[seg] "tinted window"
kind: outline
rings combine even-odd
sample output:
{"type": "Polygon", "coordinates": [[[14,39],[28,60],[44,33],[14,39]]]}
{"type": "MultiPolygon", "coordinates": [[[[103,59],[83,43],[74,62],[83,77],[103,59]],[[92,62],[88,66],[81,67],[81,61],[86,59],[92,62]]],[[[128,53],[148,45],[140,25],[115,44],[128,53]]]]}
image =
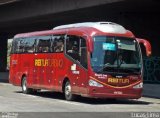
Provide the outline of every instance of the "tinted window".
{"type": "Polygon", "coordinates": [[[12,54],[16,53],[16,49],[17,45],[16,47],[17,43],[15,38],[12,43],[12,45],[11,54],[12,54]]]}
{"type": "Polygon", "coordinates": [[[92,67],[95,72],[134,72],[139,72],[142,65],[141,60],[141,56],[139,52],[138,44],[135,39],[125,37],[121,37],[103,36],[96,36],[93,38],[94,48],[94,49],[91,55],[91,63],[92,67]]]}
{"type": "Polygon", "coordinates": [[[45,53],[51,52],[51,36],[40,36],[42,37],[38,37],[37,40],[37,52],[42,53],[40,52],[45,53]]]}
{"type": "Polygon", "coordinates": [[[80,52],[79,48],[80,42],[80,38],[76,36],[68,36],[66,42],[66,53],[74,59],[78,61],[80,61],[80,52]]]}
{"type": "Polygon", "coordinates": [[[80,38],[81,45],[80,46],[80,62],[83,67],[87,68],[87,53],[86,40],[84,38],[80,38]]]}
{"type": "Polygon", "coordinates": [[[56,35],[52,37],[52,44],[51,48],[52,52],[63,52],[64,50],[64,35],[56,35]]]}
{"type": "Polygon", "coordinates": [[[11,53],[23,53],[24,52],[25,40],[24,38],[20,38],[18,39],[14,39],[12,45],[12,49],[11,53]]]}
{"type": "Polygon", "coordinates": [[[24,52],[27,53],[31,53],[35,52],[35,48],[36,38],[27,38],[25,39],[25,43],[24,52]]]}
{"type": "Polygon", "coordinates": [[[87,68],[87,56],[86,43],[85,39],[81,37],[75,36],[68,36],[66,42],[66,51],[67,55],[68,55],[74,59],[75,60],[79,62],[83,67],[87,68]]]}

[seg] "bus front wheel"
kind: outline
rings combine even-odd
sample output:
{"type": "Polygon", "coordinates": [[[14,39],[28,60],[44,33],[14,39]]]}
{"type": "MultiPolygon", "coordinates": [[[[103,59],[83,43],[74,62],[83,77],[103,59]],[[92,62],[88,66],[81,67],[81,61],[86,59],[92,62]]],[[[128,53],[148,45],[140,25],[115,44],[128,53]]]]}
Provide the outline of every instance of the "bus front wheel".
{"type": "Polygon", "coordinates": [[[27,87],[27,82],[26,77],[23,77],[22,82],[22,91],[24,94],[28,94],[31,93],[32,90],[31,89],[27,87]]]}
{"type": "Polygon", "coordinates": [[[64,95],[65,93],[65,99],[69,101],[71,101],[75,99],[76,97],[76,95],[72,94],[71,89],[71,85],[69,81],[68,80],[65,84],[64,95]]]}

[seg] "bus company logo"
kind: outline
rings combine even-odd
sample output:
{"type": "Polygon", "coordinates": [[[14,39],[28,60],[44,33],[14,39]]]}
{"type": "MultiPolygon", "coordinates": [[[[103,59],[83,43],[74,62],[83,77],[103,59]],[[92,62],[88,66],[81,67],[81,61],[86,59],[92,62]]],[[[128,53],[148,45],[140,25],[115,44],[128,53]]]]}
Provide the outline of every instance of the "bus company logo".
{"type": "Polygon", "coordinates": [[[71,70],[74,71],[75,71],[77,66],[75,65],[77,64],[73,64],[71,67],[71,70]]]}
{"type": "Polygon", "coordinates": [[[80,74],[80,72],[76,70],[77,66],[78,65],[74,64],[71,66],[71,70],[73,74],[80,74]]]}
{"type": "Polygon", "coordinates": [[[61,59],[35,59],[34,64],[36,67],[48,67],[46,66],[55,67],[62,68],[63,66],[63,60],[61,59]]]}
{"type": "Polygon", "coordinates": [[[119,84],[117,83],[125,84],[129,84],[129,79],[119,78],[108,78],[108,83],[112,83],[119,84]]]}

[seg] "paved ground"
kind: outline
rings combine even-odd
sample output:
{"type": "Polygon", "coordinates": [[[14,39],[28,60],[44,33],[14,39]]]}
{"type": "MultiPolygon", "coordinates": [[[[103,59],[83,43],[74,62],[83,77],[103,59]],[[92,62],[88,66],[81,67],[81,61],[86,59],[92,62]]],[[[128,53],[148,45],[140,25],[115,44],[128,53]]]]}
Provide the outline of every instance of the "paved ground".
{"type": "MultiPolygon", "coordinates": [[[[35,95],[26,95],[21,92],[21,88],[12,85],[7,83],[0,83],[0,118],[11,118],[8,116],[12,116],[12,118],[33,118],[31,117],[38,118],[48,118],[53,117],[60,118],[64,117],[65,118],[71,117],[69,118],[75,118],[75,116],[79,118],[85,117],[90,118],[99,118],[103,117],[106,118],[131,118],[133,117],[131,113],[134,112],[160,112],[160,99],[156,99],[143,97],[141,99],[137,100],[115,100],[117,101],[105,100],[97,99],[81,98],[81,97],[75,101],[71,102],[64,100],[63,95],[60,93],[45,91],[40,92],[35,95]],[[126,112],[125,114],[123,113],[112,113],[115,112],[126,112]]],[[[160,113],[158,113],[159,117],[157,118],[160,118],[160,113]]]]}
{"type": "MultiPolygon", "coordinates": [[[[26,95],[21,92],[21,88],[8,84],[8,73],[4,72],[5,73],[0,73],[0,118],[49,118],[53,117],[58,118],[76,118],[74,117],[81,118],[140,118],[144,117],[149,118],[160,118],[160,99],[158,99],[143,97],[141,99],[137,100],[118,100],[114,101],[108,100],[94,99],[84,98],[80,98],[73,102],[69,102],[65,100],[64,99],[63,94],[46,91],[41,92],[35,95],[26,95]],[[155,114],[151,113],[154,112],[159,112],[155,114]],[[147,116],[151,114],[151,117],[147,116]],[[140,114],[138,113],[136,112],[140,112],[140,114]],[[155,115],[155,117],[152,116],[155,115]]],[[[151,96],[151,94],[154,98],[156,96],[160,96],[160,95],[156,94],[159,93],[159,85],[156,86],[146,85],[144,87],[144,95],[152,97],[151,96]]]]}
{"type": "Polygon", "coordinates": [[[22,93],[21,92],[21,88],[19,87],[13,86],[9,84],[5,83],[0,83],[0,111],[3,112],[128,112],[137,112],[141,111],[156,112],[160,112],[160,99],[156,99],[143,97],[141,99],[137,100],[118,100],[114,101],[108,100],[94,99],[84,98],[80,98],[73,102],[71,102],[64,100],[63,95],[59,93],[50,92],[46,91],[40,92],[38,94],[34,95],[26,95],[22,93]]]}

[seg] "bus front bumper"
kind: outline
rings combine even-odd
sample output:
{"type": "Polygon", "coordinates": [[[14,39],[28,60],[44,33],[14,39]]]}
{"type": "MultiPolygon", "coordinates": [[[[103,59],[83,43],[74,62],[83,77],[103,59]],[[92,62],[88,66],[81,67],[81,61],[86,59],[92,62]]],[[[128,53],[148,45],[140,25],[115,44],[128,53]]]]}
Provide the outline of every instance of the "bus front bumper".
{"type": "Polygon", "coordinates": [[[131,88],[120,89],[118,88],[108,88],[104,87],[100,88],[96,87],[89,87],[89,92],[87,96],[89,97],[98,98],[117,98],[132,99],[139,99],[142,95],[142,88],[137,89],[131,88]]]}

